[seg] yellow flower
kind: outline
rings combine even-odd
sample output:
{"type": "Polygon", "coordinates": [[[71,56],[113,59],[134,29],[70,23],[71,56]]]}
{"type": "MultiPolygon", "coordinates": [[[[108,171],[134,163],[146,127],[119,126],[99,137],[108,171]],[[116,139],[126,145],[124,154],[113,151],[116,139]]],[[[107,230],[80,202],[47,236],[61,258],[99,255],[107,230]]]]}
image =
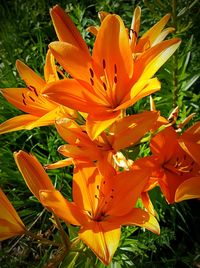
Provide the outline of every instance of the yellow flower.
{"type": "Polygon", "coordinates": [[[93,140],[104,130],[120,117],[121,110],[125,109],[132,105],[142,98],[160,89],[160,83],[157,78],[152,78],[156,72],[168,59],[178,47],[180,43],[180,39],[174,38],[170,40],[162,41],[144,52],[135,59],[133,58],[128,35],[126,29],[122,20],[119,16],[110,14],[105,17],[99,29],[94,45],[93,51],[91,56],[80,34],[67,14],[65,14],[57,5],[52,11],[52,17],[57,34],[60,40],[50,44],[50,49],[52,53],[61,66],[70,74],[73,79],[66,79],[48,84],[44,92],[51,99],[66,106],[79,111],[88,113],[87,121],[86,125],[88,133],[93,140]]]}
{"type": "Polygon", "coordinates": [[[55,120],[61,117],[70,117],[70,118],[75,116],[75,112],[70,109],[60,105],[46,98],[42,93],[46,85],[51,82],[59,80],[53,56],[49,50],[46,57],[46,63],[44,68],[44,72],[45,80],[44,80],[39,76],[25,64],[19,60],[17,60],[16,65],[18,71],[21,77],[25,82],[27,86],[26,88],[7,88],[1,89],[1,92],[5,98],[17,108],[24,112],[29,114],[20,115],[6,121],[0,125],[0,134],[25,129],[29,130],[35,127],[44,126],[54,124],[55,120]]]}
{"type": "Polygon", "coordinates": [[[10,238],[14,236],[21,235],[25,233],[26,229],[24,225],[16,211],[0,187],[0,241],[10,238]]]}

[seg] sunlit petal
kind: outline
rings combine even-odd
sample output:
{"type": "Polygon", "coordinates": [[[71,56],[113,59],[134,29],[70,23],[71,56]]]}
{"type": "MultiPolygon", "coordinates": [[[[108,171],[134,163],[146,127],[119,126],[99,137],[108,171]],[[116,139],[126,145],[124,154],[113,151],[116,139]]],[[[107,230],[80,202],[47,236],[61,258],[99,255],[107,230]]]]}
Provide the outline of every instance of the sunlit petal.
{"type": "Polygon", "coordinates": [[[184,182],[180,184],[180,185],[177,189],[175,195],[175,202],[179,202],[185,200],[197,198],[200,198],[200,176],[196,177],[194,177],[184,181],[184,182]]]}
{"type": "Polygon", "coordinates": [[[39,118],[37,116],[26,114],[24,115],[20,115],[12,118],[6,121],[1,124],[0,125],[0,134],[2,134],[14,131],[25,129],[29,129],[29,126],[39,118]]]}
{"type": "Polygon", "coordinates": [[[78,30],[69,16],[63,9],[58,6],[60,5],[55,5],[50,11],[50,13],[54,26],[56,32],[59,40],[62,41],[66,42],[80,48],[82,50],[87,54],[89,55],[89,51],[86,44],[78,30]]]}
{"type": "Polygon", "coordinates": [[[114,225],[113,223],[111,224],[107,222],[92,222],[92,220],[89,224],[81,228],[79,232],[79,237],[95,254],[106,266],[110,263],[113,256],[118,246],[120,237],[120,226],[114,225]]]}
{"type": "Polygon", "coordinates": [[[41,203],[45,206],[51,208],[52,210],[57,216],[65,221],[70,224],[78,225],[78,226],[86,223],[87,221],[87,217],[84,213],[76,204],[65,199],[59,191],[53,190],[47,190],[43,191],[41,190],[39,194],[40,196],[41,203]]]}
{"type": "Polygon", "coordinates": [[[10,238],[17,235],[22,235],[25,231],[25,227],[19,216],[14,208],[0,187],[0,241],[10,238]]]}
{"type": "Polygon", "coordinates": [[[19,170],[21,173],[27,185],[31,192],[35,195],[38,200],[40,200],[39,191],[42,190],[54,190],[54,187],[50,179],[45,171],[43,167],[36,158],[36,157],[23,151],[19,151],[14,153],[14,158],[19,170]]]}
{"type": "Polygon", "coordinates": [[[30,68],[25,64],[22,61],[18,60],[16,62],[16,67],[21,77],[25,82],[28,88],[29,86],[32,87],[33,87],[39,92],[41,92],[45,85],[45,81],[30,68]]]}

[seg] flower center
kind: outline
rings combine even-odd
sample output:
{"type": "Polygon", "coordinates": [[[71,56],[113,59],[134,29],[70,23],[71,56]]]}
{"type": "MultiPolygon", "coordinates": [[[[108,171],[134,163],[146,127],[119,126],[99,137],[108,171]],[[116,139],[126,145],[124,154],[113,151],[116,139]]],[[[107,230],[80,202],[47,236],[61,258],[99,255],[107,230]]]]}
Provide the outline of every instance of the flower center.
{"type": "Polygon", "coordinates": [[[93,221],[95,221],[99,222],[104,220],[108,217],[109,217],[108,211],[111,206],[112,206],[112,202],[114,198],[114,189],[112,189],[106,190],[107,184],[106,186],[106,181],[103,181],[100,188],[100,185],[97,185],[96,188],[96,192],[95,196],[94,196],[97,201],[96,209],[95,210],[93,214],[91,213],[89,213],[93,221]]]}
{"type": "Polygon", "coordinates": [[[98,78],[95,74],[94,70],[90,67],[89,69],[90,77],[90,83],[96,93],[108,103],[108,105],[112,107],[112,108],[116,108],[118,106],[116,98],[116,90],[118,79],[117,70],[117,66],[115,62],[113,65],[113,70],[108,72],[108,69],[105,58],[102,61],[102,67],[103,71],[102,75],[98,78]]]}
{"type": "Polygon", "coordinates": [[[194,169],[195,162],[188,156],[185,154],[184,153],[182,157],[176,157],[176,158],[169,161],[165,163],[164,163],[163,167],[169,171],[178,174],[176,175],[181,175],[181,176],[185,174],[192,173],[194,169]]]}

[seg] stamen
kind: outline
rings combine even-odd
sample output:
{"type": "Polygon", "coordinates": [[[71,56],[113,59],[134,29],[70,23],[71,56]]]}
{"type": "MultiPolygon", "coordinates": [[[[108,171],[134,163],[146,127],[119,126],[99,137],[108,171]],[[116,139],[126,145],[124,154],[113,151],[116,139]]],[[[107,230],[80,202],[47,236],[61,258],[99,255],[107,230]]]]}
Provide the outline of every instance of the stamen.
{"type": "Polygon", "coordinates": [[[103,86],[105,91],[107,91],[107,87],[105,83],[103,81],[103,86]]]}
{"type": "Polygon", "coordinates": [[[106,67],[106,63],[104,58],[102,64],[103,62],[103,69],[107,68],[106,67]]]}
{"type": "Polygon", "coordinates": [[[31,91],[33,91],[32,86],[28,86],[28,89],[31,91]]]}
{"type": "Polygon", "coordinates": [[[31,86],[28,87],[31,88],[32,88],[34,92],[37,97],[39,96],[35,87],[31,86]]]}
{"type": "Polygon", "coordinates": [[[92,69],[90,68],[89,67],[90,74],[92,78],[94,77],[94,73],[92,69]]]}
{"type": "Polygon", "coordinates": [[[114,64],[114,73],[117,74],[117,66],[118,65],[114,64]]]}
{"type": "Polygon", "coordinates": [[[138,35],[136,31],[132,29],[130,29],[130,32],[135,35],[136,38],[138,38],[138,35]]]}
{"type": "Polygon", "coordinates": [[[29,97],[34,103],[35,101],[30,95],[29,97]]]}
{"type": "Polygon", "coordinates": [[[25,100],[25,95],[26,94],[22,93],[22,96],[25,100]]]}
{"type": "Polygon", "coordinates": [[[90,79],[91,85],[94,86],[94,81],[91,77],[90,79]]]}
{"type": "Polygon", "coordinates": [[[23,101],[24,105],[27,105],[24,98],[23,97],[23,101]]]}

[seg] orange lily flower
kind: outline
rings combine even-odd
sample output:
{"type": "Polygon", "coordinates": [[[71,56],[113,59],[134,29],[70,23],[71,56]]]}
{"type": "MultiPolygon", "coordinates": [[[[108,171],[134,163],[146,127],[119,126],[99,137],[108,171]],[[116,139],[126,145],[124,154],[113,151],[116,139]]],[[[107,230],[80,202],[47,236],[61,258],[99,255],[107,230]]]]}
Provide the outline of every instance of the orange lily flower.
{"type": "Polygon", "coordinates": [[[163,18],[154,25],[146,32],[141,36],[139,40],[137,40],[138,38],[140,25],[141,9],[138,5],[134,11],[131,27],[130,32],[130,43],[132,51],[135,55],[139,55],[140,54],[163,41],[167,35],[175,30],[173,27],[169,27],[165,29],[164,28],[170,18],[170,14],[166,14],[163,18]]]}
{"type": "Polygon", "coordinates": [[[72,110],[46,98],[42,93],[46,85],[51,82],[59,80],[55,65],[54,58],[49,50],[46,57],[46,62],[44,70],[45,81],[26,65],[22,61],[17,60],[16,65],[18,71],[21,77],[25,82],[28,88],[7,88],[1,89],[1,92],[6,99],[16,107],[27,114],[20,115],[10,119],[6,121],[0,125],[0,134],[25,129],[29,130],[35,127],[44,126],[54,124],[55,120],[61,117],[70,117],[70,118],[75,116],[75,112],[72,110]]]}
{"type": "Polygon", "coordinates": [[[14,236],[21,235],[25,233],[26,229],[24,225],[16,211],[4,193],[0,187],[0,241],[10,238],[14,236]]]}
{"type": "MultiPolygon", "coordinates": [[[[200,165],[200,157],[199,153],[200,149],[200,122],[198,122],[192,126],[188,129],[181,135],[179,139],[179,143],[183,149],[194,161],[200,165]]],[[[176,192],[175,199],[176,202],[179,202],[183,200],[195,198],[200,198],[200,169],[197,175],[198,176],[196,176],[185,181],[179,186],[176,192]]]]}
{"type": "MultiPolygon", "coordinates": [[[[165,197],[168,202],[169,203],[177,202],[187,198],[185,195],[187,193],[188,198],[194,194],[195,198],[200,197],[199,187],[197,191],[197,179],[200,173],[200,164],[196,157],[198,154],[198,143],[195,143],[196,137],[190,135],[193,131],[199,124],[192,127],[193,130],[189,129],[180,138],[172,127],[168,127],[161,132],[156,135],[151,141],[150,147],[153,154],[155,166],[155,171],[157,171],[157,175],[153,175],[158,178],[158,182],[165,197]],[[187,137],[188,144],[186,141],[187,147],[191,141],[193,145],[192,149],[189,154],[179,144],[184,144],[183,140],[187,137]],[[189,136],[192,139],[188,140],[189,136]]],[[[198,137],[199,135],[199,126],[198,128],[198,137]]]]}
{"type": "Polygon", "coordinates": [[[143,113],[135,115],[125,117],[117,120],[110,128],[109,132],[104,132],[99,135],[96,139],[92,141],[88,135],[86,130],[85,125],[79,125],[75,122],[71,120],[67,120],[63,119],[57,121],[55,125],[59,134],[68,144],[59,147],[58,151],[66,157],[71,157],[64,160],[62,160],[56,163],[45,166],[48,169],[61,167],[73,164],[73,159],[96,161],[95,160],[101,161],[105,158],[110,159],[111,163],[113,162],[113,157],[118,151],[134,144],[140,140],[144,136],[146,132],[150,130],[156,121],[158,117],[158,112],[143,112],[143,113]]]}
{"type": "MultiPolygon", "coordinates": [[[[161,42],[143,53],[137,59],[133,59],[128,36],[126,29],[122,20],[119,16],[110,14],[105,17],[99,29],[94,45],[92,56],[90,56],[89,51],[83,44],[83,40],[72,25],[72,21],[68,26],[69,16],[63,12],[57,11],[55,16],[60,18],[59,23],[54,19],[54,26],[59,37],[64,28],[60,26],[65,25],[66,36],[60,41],[54,42],[50,44],[50,49],[56,59],[59,63],[74,79],[66,79],[52,83],[47,85],[44,91],[51,99],[66,106],[76,110],[88,113],[87,121],[86,125],[88,133],[93,140],[104,130],[120,117],[121,110],[125,109],[132,105],[142,98],[160,89],[160,83],[157,78],[152,78],[158,69],[162,66],[178,47],[181,39],[175,38],[161,42]]],[[[51,16],[54,18],[54,12],[51,16]]]]}
{"type": "MultiPolygon", "coordinates": [[[[138,39],[140,27],[141,11],[141,7],[137,6],[134,11],[132,20],[131,27],[129,34],[129,40],[132,52],[134,53],[134,57],[136,57],[146,50],[161,42],[165,39],[167,35],[175,30],[173,27],[169,27],[165,29],[164,28],[170,18],[170,14],[166,14],[165,16],[146,32],[141,36],[139,40],[138,39]]],[[[87,30],[92,33],[96,36],[98,32],[99,28],[98,26],[91,26],[87,28],[87,30]]],[[[102,11],[98,13],[101,23],[102,23],[105,18],[110,13],[102,11]]]]}
{"type": "Polygon", "coordinates": [[[40,191],[40,198],[43,205],[51,208],[56,215],[68,223],[80,226],[79,237],[96,255],[105,265],[109,264],[117,248],[120,237],[120,229],[121,225],[137,225],[148,229],[158,234],[159,232],[159,226],[155,218],[150,214],[138,208],[134,208],[136,202],[148,178],[148,170],[137,168],[139,170],[123,172],[119,174],[109,165],[105,165],[100,172],[98,168],[91,163],[76,162],[73,180],[73,202],[70,202],[63,197],[59,191],[40,191]]]}
{"type": "Polygon", "coordinates": [[[19,152],[15,152],[14,154],[14,158],[19,170],[23,177],[29,189],[38,200],[40,201],[40,196],[39,194],[40,190],[54,190],[54,187],[49,177],[46,172],[45,172],[43,167],[39,162],[36,157],[32,155],[20,150],[19,152]]]}

